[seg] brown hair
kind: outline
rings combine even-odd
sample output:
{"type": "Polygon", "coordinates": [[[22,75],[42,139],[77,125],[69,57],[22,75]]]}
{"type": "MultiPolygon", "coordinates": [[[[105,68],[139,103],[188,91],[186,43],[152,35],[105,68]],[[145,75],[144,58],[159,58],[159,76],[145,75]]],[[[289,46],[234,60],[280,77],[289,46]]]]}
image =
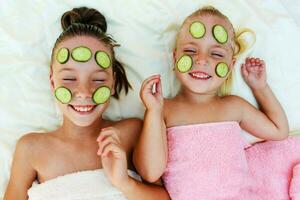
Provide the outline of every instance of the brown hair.
{"type": "MultiPolygon", "coordinates": [[[[254,44],[255,40],[252,45],[248,45],[240,36],[244,34],[245,33],[249,33],[253,34],[255,39],[255,34],[251,29],[247,29],[245,28],[240,30],[236,33],[234,28],[227,16],[226,16],[213,6],[204,6],[194,12],[185,19],[182,25],[186,23],[187,20],[193,17],[202,16],[216,16],[224,19],[229,23],[231,27],[233,32],[233,38],[232,36],[231,40],[233,43],[232,47],[233,53],[233,57],[237,57],[241,54],[247,49],[254,44]]],[[[231,94],[233,79],[233,72],[232,70],[225,80],[223,84],[222,84],[219,92],[221,96],[225,96],[231,94]]],[[[176,39],[176,44],[177,42],[177,37],[176,39]]]]}
{"type": "Polygon", "coordinates": [[[127,78],[125,70],[121,63],[115,59],[114,47],[119,46],[116,42],[110,35],[106,34],[107,29],[107,25],[105,17],[96,9],[84,7],[74,8],[71,10],[64,13],[61,18],[61,24],[63,31],[58,38],[55,43],[52,51],[51,62],[52,67],[54,57],[54,53],[58,45],[63,41],[68,38],[78,36],[90,36],[95,38],[111,47],[112,57],[112,68],[115,79],[115,93],[113,96],[118,99],[119,94],[124,87],[126,95],[131,86],[127,78]]]}

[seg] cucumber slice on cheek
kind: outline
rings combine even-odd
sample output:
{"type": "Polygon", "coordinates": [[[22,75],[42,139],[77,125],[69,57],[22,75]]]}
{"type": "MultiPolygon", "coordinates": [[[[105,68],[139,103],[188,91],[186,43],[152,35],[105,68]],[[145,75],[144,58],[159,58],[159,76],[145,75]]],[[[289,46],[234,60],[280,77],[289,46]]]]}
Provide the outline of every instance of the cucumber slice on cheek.
{"type": "Polygon", "coordinates": [[[103,104],[107,102],[111,95],[111,91],[109,87],[105,86],[100,86],[102,87],[97,88],[95,92],[93,94],[93,98],[92,96],[94,103],[99,104],[103,104]]]}
{"type": "Polygon", "coordinates": [[[229,68],[227,64],[223,62],[221,62],[217,64],[215,70],[215,72],[217,75],[218,76],[221,78],[222,78],[226,77],[229,71],[229,68]]]}
{"type": "Polygon", "coordinates": [[[57,53],[56,60],[61,64],[63,64],[67,62],[69,58],[69,51],[68,49],[63,47],[64,48],[60,48],[57,53]]]}
{"type": "Polygon", "coordinates": [[[192,36],[197,39],[201,38],[205,35],[206,31],[204,24],[198,21],[194,22],[190,25],[189,31],[192,36]]]}
{"type": "Polygon", "coordinates": [[[193,62],[192,58],[191,57],[187,55],[183,55],[182,58],[181,56],[177,63],[177,67],[180,72],[184,73],[188,71],[192,68],[193,62]]]}
{"type": "Polygon", "coordinates": [[[77,48],[73,49],[71,56],[72,56],[73,60],[80,62],[87,62],[92,57],[92,53],[90,49],[86,47],[82,46],[78,47],[75,47],[77,48]]]}
{"type": "Polygon", "coordinates": [[[70,90],[69,89],[62,86],[60,87],[58,87],[55,91],[55,96],[57,99],[59,101],[64,104],[68,104],[71,100],[72,98],[72,94],[70,90]]]}
{"type": "Polygon", "coordinates": [[[212,30],[213,34],[213,36],[218,43],[225,44],[228,40],[228,34],[226,30],[223,26],[219,25],[214,25],[212,30]]]}
{"type": "Polygon", "coordinates": [[[97,51],[95,55],[95,58],[96,62],[101,68],[106,69],[110,67],[111,63],[110,57],[109,56],[106,52],[102,51],[97,51]]]}

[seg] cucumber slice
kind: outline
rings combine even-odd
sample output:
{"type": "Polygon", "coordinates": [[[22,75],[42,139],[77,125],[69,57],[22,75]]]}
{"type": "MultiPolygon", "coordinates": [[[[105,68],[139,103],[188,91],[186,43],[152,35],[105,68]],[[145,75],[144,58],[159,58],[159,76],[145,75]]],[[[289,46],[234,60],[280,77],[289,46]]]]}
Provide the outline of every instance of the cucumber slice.
{"type": "Polygon", "coordinates": [[[178,60],[177,65],[177,67],[180,72],[184,73],[188,71],[192,68],[193,62],[192,58],[188,55],[184,55],[178,60]]]}
{"type": "Polygon", "coordinates": [[[215,72],[217,75],[218,76],[221,78],[227,77],[226,76],[228,73],[229,72],[229,68],[227,64],[223,62],[221,62],[217,64],[215,70],[215,72]]]}
{"type": "Polygon", "coordinates": [[[228,38],[228,34],[226,30],[223,26],[219,25],[215,25],[214,27],[213,25],[213,36],[216,40],[218,42],[222,44],[225,44],[227,42],[228,38]]]}
{"type": "Polygon", "coordinates": [[[205,35],[206,31],[204,24],[198,21],[194,22],[190,25],[189,31],[192,36],[197,39],[201,38],[205,35]]]}
{"type": "Polygon", "coordinates": [[[72,98],[72,94],[70,90],[68,88],[61,86],[62,87],[58,87],[55,91],[55,96],[61,103],[66,104],[70,102],[72,98]]]}
{"type": "Polygon", "coordinates": [[[109,87],[105,86],[99,86],[101,87],[97,88],[93,94],[93,101],[97,104],[105,104],[103,103],[107,102],[111,95],[111,91],[109,87]]]}
{"type": "Polygon", "coordinates": [[[69,58],[69,50],[67,48],[63,47],[64,48],[60,48],[57,53],[56,60],[61,64],[63,64],[67,62],[69,58]]]}
{"type": "Polygon", "coordinates": [[[95,59],[97,64],[104,69],[106,69],[110,67],[111,63],[110,57],[109,56],[106,52],[102,51],[97,51],[95,55],[95,59]]]}
{"type": "Polygon", "coordinates": [[[82,46],[74,48],[71,55],[74,60],[80,62],[86,62],[91,59],[92,54],[91,50],[89,48],[82,46]]]}

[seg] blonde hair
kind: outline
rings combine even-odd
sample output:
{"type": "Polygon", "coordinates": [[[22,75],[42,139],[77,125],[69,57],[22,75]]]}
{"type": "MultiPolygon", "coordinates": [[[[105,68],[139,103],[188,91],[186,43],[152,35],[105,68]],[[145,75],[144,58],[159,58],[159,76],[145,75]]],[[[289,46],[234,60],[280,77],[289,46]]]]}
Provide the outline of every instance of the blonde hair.
{"type": "MultiPolygon", "coordinates": [[[[187,20],[193,17],[202,16],[216,16],[224,19],[229,23],[232,28],[233,32],[233,37],[229,39],[233,42],[232,51],[233,49],[233,58],[237,58],[248,49],[255,43],[255,39],[254,38],[254,42],[250,45],[240,36],[246,33],[251,33],[254,37],[255,38],[255,34],[251,29],[245,28],[241,29],[236,32],[232,24],[228,18],[228,17],[221,13],[219,10],[212,6],[204,6],[194,12],[185,19],[180,29],[181,29],[183,25],[187,22],[187,20]]],[[[231,70],[229,74],[221,86],[219,91],[219,95],[222,96],[230,95],[232,90],[233,78],[233,70],[231,70]]],[[[177,46],[177,40],[178,36],[177,34],[175,46],[176,44],[177,46]]]]}

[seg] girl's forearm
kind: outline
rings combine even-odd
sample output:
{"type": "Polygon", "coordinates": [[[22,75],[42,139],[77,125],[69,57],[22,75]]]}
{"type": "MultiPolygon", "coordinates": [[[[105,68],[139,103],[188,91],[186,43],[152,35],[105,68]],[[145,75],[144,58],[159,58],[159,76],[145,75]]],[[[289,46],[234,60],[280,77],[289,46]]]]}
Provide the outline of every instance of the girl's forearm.
{"type": "Polygon", "coordinates": [[[273,123],[277,128],[278,132],[283,136],[287,135],[289,130],[287,117],[282,107],[270,88],[267,84],[266,87],[262,89],[258,90],[252,90],[253,93],[259,105],[260,109],[273,123]]]}
{"type": "Polygon", "coordinates": [[[130,178],[128,184],[122,188],[120,188],[120,189],[125,196],[130,200],[142,200],[140,199],[147,200],[158,200],[156,199],[163,200],[170,200],[170,198],[167,191],[166,190],[163,186],[153,185],[143,183],[136,180],[132,178],[130,178]]]}
{"type": "Polygon", "coordinates": [[[151,111],[147,110],[145,114],[144,123],[143,129],[138,143],[135,149],[134,156],[134,163],[136,168],[139,173],[146,181],[151,182],[155,182],[160,178],[164,171],[166,166],[167,160],[167,150],[166,133],[166,129],[164,121],[162,112],[156,111],[151,111]]]}

